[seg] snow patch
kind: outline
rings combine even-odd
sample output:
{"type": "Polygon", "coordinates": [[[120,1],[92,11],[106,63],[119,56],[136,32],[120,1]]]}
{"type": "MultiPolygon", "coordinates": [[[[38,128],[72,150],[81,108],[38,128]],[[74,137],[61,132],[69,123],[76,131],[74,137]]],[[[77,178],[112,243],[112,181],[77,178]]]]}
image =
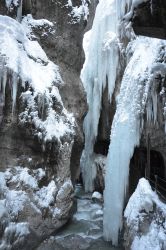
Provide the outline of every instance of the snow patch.
{"type": "Polygon", "coordinates": [[[35,198],[41,207],[49,207],[50,204],[55,202],[55,198],[57,191],[58,191],[56,186],[55,181],[52,180],[48,185],[49,186],[46,186],[42,188],[38,191],[36,192],[35,197],[35,198]]]}
{"type": "Polygon", "coordinates": [[[25,167],[26,168],[16,167],[17,175],[14,175],[9,182],[20,183],[24,183],[24,185],[28,186],[34,189],[38,187],[38,184],[36,178],[29,174],[29,169],[25,167]]]}
{"type": "Polygon", "coordinates": [[[72,24],[79,23],[82,17],[83,17],[84,20],[87,20],[89,15],[88,1],[86,0],[81,0],[81,5],[79,6],[73,6],[73,0],[68,0],[68,4],[67,2],[66,7],[71,8],[71,10],[69,16],[71,16],[72,20],[71,22],[72,24]]]}
{"type": "Polygon", "coordinates": [[[154,192],[153,192],[151,187],[148,181],[143,178],[140,179],[136,189],[129,201],[125,210],[124,215],[127,224],[130,230],[136,234],[133,240],[131,247],[132,250],[144,250],[148,249],[153,250],[153,249],[158,250],[166,248],[166,226],[163,222],[161,218],[159,218],[162,215],[164,219],[166,215],[166,205],[160,201],[158,195],[154,192]],[[154,207],[156,207],[156,214],[158,209],[160,216],[158,217],[154,215],[151,222],[149,220],[150,225],[146,234],[139,232],[139,226],[140,222],[144,220],[145,213],[149,214],[149,212],[154,210],[154,207]]]}

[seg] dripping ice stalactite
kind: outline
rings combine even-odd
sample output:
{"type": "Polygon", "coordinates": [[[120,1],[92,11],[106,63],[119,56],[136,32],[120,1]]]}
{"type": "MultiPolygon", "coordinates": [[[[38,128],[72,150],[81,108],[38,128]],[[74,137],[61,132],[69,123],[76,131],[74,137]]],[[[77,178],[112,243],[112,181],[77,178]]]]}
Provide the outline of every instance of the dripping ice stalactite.
{"type": "Polygon", "coordinates": [[[118,29],[118,22],[125,12],[125,4],[120,6],[122,7],[119,11],[119,1],[109,0],[101,0],[98,5],[96,11],[95,17],[93,25],[92,30],[86,33],[84,37],[84,41],[83,45],[86,59],[81,73],[81,78],[85,89],[87,93],[87,100],[89,108],[87,115],[84,121],[85,147],[81,159],[81,167],[83,175],[85,190],[88,191],[93,191],[93,180],[95,177],[95,169],[93,169],[93,149],[94,145],[98,132],[98,125],[100,116],[102,93],[108,83],[108,90],[109,94],[108,98],[111,104],[111,100],[114,89],[119,59],[119,50],[118,29]]]}
{"type": "Polygon", "coordinates": [[[157,59],[160,40],[140,37],[127,46],[134,52],[125,70],[121,85],[120,91],[117,102],[117,107],[112,126],[111,135],[111,141],[107,160],[104,197],[104,236],[106,240],[111,240],[114,245],[118,245],[118,238],[119,232],[122,228],[122,218],[125,194],[128,186],[129,164],[134,151],[135,146],[139,145],[141,115],[144,110],[148,94],[149,88],[153,78],[151,72],[153,65],[157,59]]]}
{"type": "Polygon", "coordinates": [[[157,98],[158,100],[156,87],[155,80],[154,83],[152,86],[150,91],[149,92],[149,96],[146,108],[146,114],[148,123],[152,123],[153,121],[154,125],[157,121],[157,98]]]}
{"type": "Polygon", "coordinates": [[[6,57],[0,55],[0,85],[1,105],[1,109],[3,109],[3,107],[5,104],[5,92],[7,84],[7,81],[11,90],[12,108],[12,114],[14,111],[16,103],[17,91],[18,78],[18,74],[13,71],[7,67],[6,62],[7,61],[6,57]]]}
{"type": "MultiPolygon", "coordinates": [[[[0,50],[0,61],[1,63],[0,68],[1,66],[0,73],[0,86],[1,104],[1,108],[2,110],[5,102],[5,92],[7,81],[7,79],[11,89],[12,105],[12,114],[14,111],[16,103],[18,81],[19,63],[15,61],[15,64],[14,70],[11,69],[7,67],[7,61],[9,58],[2,56],[1,53],[3,54],[3,42],[5,42],[2,35],[2,38],[0,39],[2,46],[2,47],[0,50]]],[[[17,15],[16,19],[20,24],[22,20],[22,8],[23,0],[16,0],[14,1],[10,0],[6,0],[6,5],[9,9],[12,3],[17,9],[17,15]]],[[[3,21],[0,25],[1,28],[5,28],[3,27],[5,23],[5,22],[3,21]]],[[[13,33],[15,33],[15,30],[12,31],[13,35],[18,35],[13,33]]],[[[17,58],[13,58],[12,60],[14,63],[14,60],[17,58]]],[[[4,30],[2,30],[3,35],[4,34],[4,30]]],[[[9,52],[10,50],[10,45],[9,47],[9,52]]],[[[6,24],[9,23],[8,21],[6,24]]],[[[2,17],[1,20],[2,22],[2,17]]],[[[21,32],[20,33],[22,36],[21,32]]]]}

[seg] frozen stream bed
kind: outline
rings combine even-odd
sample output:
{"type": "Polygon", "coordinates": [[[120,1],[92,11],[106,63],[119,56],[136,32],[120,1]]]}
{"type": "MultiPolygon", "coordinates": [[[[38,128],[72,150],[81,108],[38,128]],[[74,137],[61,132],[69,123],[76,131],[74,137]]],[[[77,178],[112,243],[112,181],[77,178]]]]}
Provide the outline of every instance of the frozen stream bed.
{"type": "Polygon", "coordinates": [[[76,186],[77,207],[77,211],[71,220],[56,236],[52,236],[48,239],[43,242],[38,249],[39,250],[77,250],[81,249],[86,250],[122,250],[124,247],[119,247],[115,248],[110,246],[110,243],[105,242],[102,237],[103,233],[103,204],[99,202],[93,202],[91,194],[85,194],[81,186],[76,186]]]}

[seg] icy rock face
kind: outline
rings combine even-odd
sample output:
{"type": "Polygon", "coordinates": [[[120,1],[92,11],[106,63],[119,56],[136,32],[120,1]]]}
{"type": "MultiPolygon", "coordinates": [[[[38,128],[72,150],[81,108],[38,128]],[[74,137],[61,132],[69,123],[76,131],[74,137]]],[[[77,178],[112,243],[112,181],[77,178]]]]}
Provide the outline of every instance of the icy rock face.
{"type": "MultiPolygon", "coordinates": [[[[45,18],[49,20],[54,23],[54,32],[49,33],[49,35],[46,34],[45,29],[33,28],[34,31],[39,42],[42,46],[50,59],[54,62],[59,65],[62,79],[63,79],[63,84],[60,85],[59,89],[61,97],[65,107],[68,111],[72,112],[75,118],[77,126],[76,125],[76,130],[72,152],[72,156],[70,162],[72,178],[73,182],[79,175],[80,155],[81,155],[84,143],[83,128],[82,130],[83,119],[85,115],[87,108],[85,92],[82,85],[80,78],[80,71],[82,67],[84,55],[83,56],[82,42],[84,30],[85,30],[86,22],[82,16],[78,23],[72,23],[71,8],[67,5],[68,1],[66,0],[59,1],[43,0],[33,1],[32,7],[32,11],[36,19],[45,18]]],[[[78,7],[82,6],[82,1],[72,1],[72,6],[77,6],[78,7]]]]}
{"type": "MultiPolygon", "coordinates": [[[[44,17],[51,21],[42,19],[34,20],[31,15],[27,15],[20,24],[14,20],[7,17],[1,17],[1,47],[3,51],[0,62],[1,83],[0,94],[0,155],[1,163],[0,170],[4,180],[4,184],[7,188],[2,199],[9,204],[9,186],[12,193],[17,194],[22,198],[18,213],[12,217],[13,212],[12,208],[3,218],[6,224],[2,229],[1,246],[16,249],[30,249],[34,247],[42,240],[64,224],[69,219],[72,206],[73,188],[70,180],[72,172],[73,180],[77,174],[83,144],[82,121],[86,108],[85,95],[79,77],[79,72],[82,66],[83,59],[82,48],[82,39],[86,21],[83,15],[78,23],[73,24],[70,7],[66,6],[67,1],[43,1],[23,1],[23,15],[32,12],[37,19],[44,17]],[[18,227],[23,220],[26,225],[26,234],[16,233],[18,227]],[[37,173],[40,168],[44,171],[44,175],[39,178],[37,173]],[[13,223],[12,228],[11,239],[6,232],[11,232],[9,223],[13,223]],[[7,48],[4,42],[11,40],[11,47],[7,48]]],[[[4,6],[5,2],[0,1],[0,13],[16,17],[17,5],[13,9],[4,6]]],[[[2,211],[7,210],[5,203],[2,211]]],[[[76,6],[73,0],[73,7],[76,6]]]]}
{"type": "Polygon", "coordinates": [[[151,187],[148,181],[143,178],[139,181],[137,188],[131,197],[128,203],[124,213],[125,221],[125,248],[134,250],[157,249],[166,249],[166,227],[165,223],[166,209],[166,205],[160,201],[158,195],[152,191],[151,187]]]}
{"type": "Polygon", "coordinates": [[[2,204],[2,218],[0,246],[3,249],[22,249],[33,248],[42,240],[64,224],[69,218],[73,203],[72,199],[73,189],[71,181],[70,162],[74,136],[75,121],[72,114],[67,111],[64,106],[59,92],[58,87],[62,82],[58,66],[51,62],[36,40],[32,32],[32,26],[38,27],[38,26],[47,28],[48,32],[52,32],[52,23],[45,20],[36,21],[30,16],[26,18],[21,24],[7,16],[0,16],[0,39],[1,43],[0,52],[0,103],[1,107],[0,146],[1,170],[0,201],[2,204]],[[27,244],[25,243],[29,238],[31,239],[27,244]]]}
{"type": "MultiPolygon", "coordinates": [[[[0,18],[1,24],[1,49],[0,47],[2,65],[1,66],[1,94],[3,99],[5,100],[6,87],[11,88],[12,109],[11,110],[14,115],[16,105],[17,91],[20,86],[22,87],[21,100],[21,105],[23,110],[19,115],[19,125],[24,128],[26,126],[33,137],[36,137],[43,150],[45,152],[47,146],[49,150],[53,146],[52,143],[60,147],[62,143],[62,137],[66,136],[66,143],[70,144],[72,140],[72,136],[74,133],[74,119],[72,115],[68,113],[64,107],[59,93],[58,86],[62,81],[58,67],[49,60],[37,41],[32,40],[31,30],[27,23],[33,20],[27,19],[20,24],[16,21],[8,17],[1,16],[0,18]],[[6,38],[9,44],[6,48],[6,38]]],[[[43,20],[43,26],[45,23],[43,20]]]]}
{"type": "Polygon", "coordinates": [[[147,136],[149,135],[151,147],[152,148],[161,153],[165,163],[166,158],[165,157],[166,150],[165,149],[165,134],[166,114],[165,110],[166,96],[166,59],[165,44],[161,45],[159,49],[159,55],[157,60],[156,63],[152,69],[153,72],[155,76],[153,83],[150,88],[148,96],[148,101],[146,107],[146,118],[144,121],[144,127],[143,132],[141,138],[141,145],[145,147],[146,147],[147,136]]]}

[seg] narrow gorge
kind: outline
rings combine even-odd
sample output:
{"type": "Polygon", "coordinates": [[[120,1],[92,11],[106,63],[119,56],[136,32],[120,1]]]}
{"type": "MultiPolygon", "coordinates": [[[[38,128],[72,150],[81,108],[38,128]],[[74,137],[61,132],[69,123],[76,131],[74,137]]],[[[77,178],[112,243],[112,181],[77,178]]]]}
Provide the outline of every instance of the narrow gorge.
{"type": "Polygon", "coordinates": [[[0,250],[65,250],[69,249],[104,250],[166,250],[166,244],[166,4],[164,0],[22,0],[0,0],[0,7],[0,250]]]}

